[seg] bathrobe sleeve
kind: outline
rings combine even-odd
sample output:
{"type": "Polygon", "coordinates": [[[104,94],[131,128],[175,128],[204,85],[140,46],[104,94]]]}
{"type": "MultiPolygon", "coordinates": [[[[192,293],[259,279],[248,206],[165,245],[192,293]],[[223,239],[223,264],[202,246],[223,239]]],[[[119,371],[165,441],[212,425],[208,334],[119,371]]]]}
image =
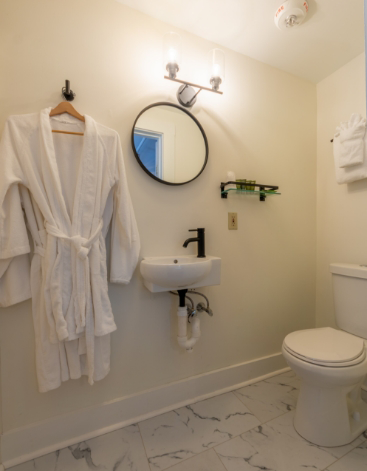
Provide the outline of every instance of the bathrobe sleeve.
{"type": "Polygon", "coordinates": [[[116,152],[115,173],[114,177],[115,183],[113,197],[113,209],[111,233],[111,251],[110,274],[110,282],[128,284],[137,265],[140,248],[140,240],[137,225],[131,200],[128,188],[122,152],[119,138],[117,135],[116,152]]]}
{"type": "Polygon", "coordinates": [[[8,306],[25,300],[31,297],[30,286],[30,262],[29,257],[30,247],[22,205],[19,185],[25,182],[19,158],[21,146],[24,140],[17,129],[16,124],[9,118],[6,123],[0,145],[0,307],[8,306]]]}

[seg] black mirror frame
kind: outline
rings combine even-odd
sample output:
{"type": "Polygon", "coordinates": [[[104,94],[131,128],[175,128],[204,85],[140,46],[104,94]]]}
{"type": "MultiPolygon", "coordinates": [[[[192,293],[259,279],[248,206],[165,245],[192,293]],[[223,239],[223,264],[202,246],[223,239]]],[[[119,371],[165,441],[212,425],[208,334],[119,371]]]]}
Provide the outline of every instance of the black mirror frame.
{"type": "Polygon", "coordinates": [[[191,182],[200,176],[204,170],[207,164],[208,160],[209,150],[208,141],[204,130],[199,121],[187,110],[175,104],[168,102],[158,102],[150,105],[143,109],[139,114],[135,120],[133,125],[131,139],[132,148],[135,156],[139,164],[142,168],[150,177],[159,182],[167,185],[176,186],[183,185],[191,182]],[[205,158],[203,166],[198,174],[193,178],[185,182],[179,183],[168,182],[157,177],[147,170],[136,151],[134,141],[134,132],[136,124],[141,115],[149,109],[155,107],[162,105],[169,106],[176,108],[187,114],[196,123],[200,130],[204,139],[205,147],[205,158]]]}

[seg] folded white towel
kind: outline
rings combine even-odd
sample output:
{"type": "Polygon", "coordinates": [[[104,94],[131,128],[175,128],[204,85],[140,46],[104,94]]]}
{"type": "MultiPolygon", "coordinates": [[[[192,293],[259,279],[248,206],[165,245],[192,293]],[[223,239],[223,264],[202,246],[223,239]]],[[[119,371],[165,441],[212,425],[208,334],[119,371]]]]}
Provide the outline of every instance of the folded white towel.
{"type": "Polygon", "coordinates": [[[366,120],[359,115],[360,114],[353,114],[348,122],[342,122],[335,132],[340,134],[339,167],[344,168],[354,166],[362,163],[364,159],[364,139],[366,132],[366,120]]]}
{"type": "MultiPolygon", "coordinates": [[[[343,168],[339,167],[341,150],[342,145],[340,141],[340,135],[336,134],[334,137],[334,161],[335,165],[336,179],[338,184],[346,183],[350,183],[362,179],[367,178],[367,157],[364,157],[363,162],[359,164],[343,168]]],[[[366,153],[367,145],[367,136],[365,133],[364,142],[364,153],[366,153]]]]}

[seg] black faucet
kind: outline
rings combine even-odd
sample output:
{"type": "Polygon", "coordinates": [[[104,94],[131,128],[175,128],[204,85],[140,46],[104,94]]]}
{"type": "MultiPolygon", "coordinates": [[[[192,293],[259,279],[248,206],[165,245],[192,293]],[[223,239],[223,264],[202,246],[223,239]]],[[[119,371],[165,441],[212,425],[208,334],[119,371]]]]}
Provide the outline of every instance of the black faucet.
{"type": "Polygon", "coordinates": [[[197,257],[200,258],[204,258],[206,257],[205,252],[205,228],[199,228],[197,229],[189,230],[189,232],[196,232],[197,230],[198,236],[195,238],[190,238],[185,241],[183,245],[183,247],[187,247],[189,243],[194,242],[198,242],[198,253],[197,257]]]}

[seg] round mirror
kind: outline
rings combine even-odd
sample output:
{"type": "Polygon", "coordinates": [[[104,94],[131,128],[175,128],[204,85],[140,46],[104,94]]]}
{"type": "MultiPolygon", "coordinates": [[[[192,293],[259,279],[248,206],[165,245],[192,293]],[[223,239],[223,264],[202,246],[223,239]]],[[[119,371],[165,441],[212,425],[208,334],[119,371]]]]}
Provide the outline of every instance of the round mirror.
{"type": "Polygon", "coordinates": [[[168,103],[155,103],[144,109],[138,116],[134,124],[132,134],[132,144],[135,155],[139,163],[146,173],[156,180],[169,185],[180,185],[190,182],[199,176],[205,168],[208,158],[208,145],[205,133],[197,119],[189,112],[174,104],[168,103]]]}

